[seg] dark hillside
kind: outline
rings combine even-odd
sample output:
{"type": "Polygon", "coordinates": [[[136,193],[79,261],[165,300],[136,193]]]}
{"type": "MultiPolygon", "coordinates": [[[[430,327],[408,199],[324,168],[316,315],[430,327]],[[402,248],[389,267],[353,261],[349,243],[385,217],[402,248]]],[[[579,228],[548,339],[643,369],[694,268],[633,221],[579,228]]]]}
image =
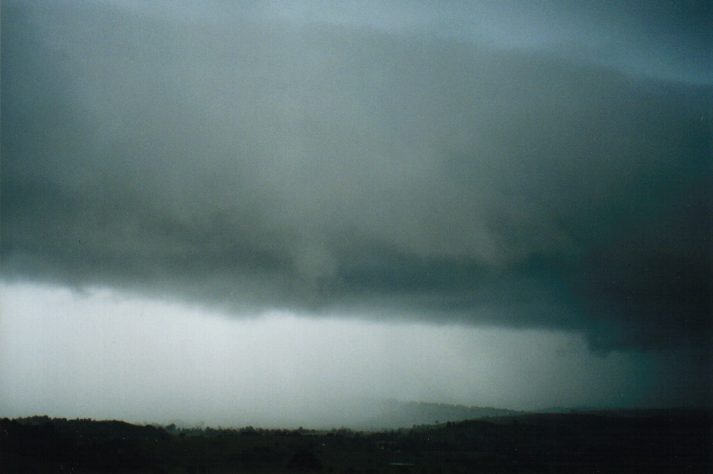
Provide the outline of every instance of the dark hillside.
{"type": "Polygon", "coordinates": [[[701,411],[674,410],[670,411],[612,412],[558,414],[533,414],[419,426],[408,429],[374,432],[292,430],[232,429],[182,429],[132,425],[116,421],[70,420],[41,417],[0,421],[0,472],[72,472],[79,473],[102,472],[202,473],[219,472],[317,472],[371,473],[386,472],[438,473],[457,472],[605,472],[696,473],[713,472],[713,414],[701,411]]]}

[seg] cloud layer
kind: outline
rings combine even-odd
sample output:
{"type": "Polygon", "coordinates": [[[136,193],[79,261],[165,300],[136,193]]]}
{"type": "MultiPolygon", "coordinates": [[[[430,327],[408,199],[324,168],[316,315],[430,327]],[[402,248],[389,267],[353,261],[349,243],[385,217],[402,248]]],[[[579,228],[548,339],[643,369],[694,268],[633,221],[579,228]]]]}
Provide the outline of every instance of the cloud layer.
{"type": "Polygon", "coordinates": [[[499,326],[552,328],[582,331],[594,348],[652,348],[683,344],[705,346],[711,342],[711,215],[713,87],[622,72],[586,58],[458,41],[424,33],[286,20],[234,10],[194,21],[103,4],[9,4],[3,8],[1,231],[0,251],[3,277],[53,281],[73,285],[103,285],[225,307],[239,314],[265,308],[285,308],[304,313],[469,322],[499,326]]]}

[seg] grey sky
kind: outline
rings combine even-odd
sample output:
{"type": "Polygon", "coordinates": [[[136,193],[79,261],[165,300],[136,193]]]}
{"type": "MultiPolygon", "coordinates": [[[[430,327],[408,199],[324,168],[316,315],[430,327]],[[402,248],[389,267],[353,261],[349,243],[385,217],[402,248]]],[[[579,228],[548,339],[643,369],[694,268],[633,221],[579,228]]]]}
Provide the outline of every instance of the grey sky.
{"type": "MultiPolygon", "coordinates": [[[[708,2],[378,2],[368,3],[296,2],[287,7],[275,2],[8,2],[2,5],[2,147],[0,255],[3,281],[77,288],[105,287],[116,294],[193,305],[240,319],[275,310],[333,324],[333,320],[456,326],[567,334],[604,357],[611,351],[650,354],[674,351],[679,369],[700,375],[711,357],[711,157],[713,129],[713,62],[710,57],[712,12],[708,2]]],[[[698,387],[681,386],[678,393],[698,398],[710,381],[704,375],[698,387]]],[[[637,362],[655,372],[664,363],[637,362]]]]}
{"type": "Polygon", "coordinates": [[[581,337],[563,332],[507,330],[459,325],[434,326],[402,322],[397,324],[333,318],[324,320],[299,317],[291,313],[268,312],[256,318],[238,320],[198,308],[122,296],[105,289],[92,289],[80,295],[63,289],[25,285],[1,285],[4,313],[0,326],[0,414],[13,417],[45,412],[51,416],[113,418],[142,422],[181,420],[187,423],[205,422],[214,425],[311,426],[356,424],[373,415],[368,409],[370,401],[390,398],[530,409],[558,406],[675,406],[695,404],[705,395],[696,381],[701,369],[679,370],[687,355],[679,351],[648,352],[612,352],[605,356],[592,355],[581,337]]]}

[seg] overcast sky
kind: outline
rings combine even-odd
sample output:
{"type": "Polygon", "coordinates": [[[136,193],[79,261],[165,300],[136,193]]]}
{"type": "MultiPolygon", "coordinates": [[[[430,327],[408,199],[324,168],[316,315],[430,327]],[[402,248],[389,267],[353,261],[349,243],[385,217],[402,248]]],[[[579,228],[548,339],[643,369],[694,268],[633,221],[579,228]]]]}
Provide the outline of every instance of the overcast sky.
{"type": "Polygon", "coordinates": [[[698,405],[711,402],[712,293],[713,7],[706,1],[540,2],[157,2],[115,1],[2,2],[2,146],[0,254],[0,414],[77,416],[277,423],[351,399],[392,398],[530,409],[558,405],[634,406],[698,405]]]}

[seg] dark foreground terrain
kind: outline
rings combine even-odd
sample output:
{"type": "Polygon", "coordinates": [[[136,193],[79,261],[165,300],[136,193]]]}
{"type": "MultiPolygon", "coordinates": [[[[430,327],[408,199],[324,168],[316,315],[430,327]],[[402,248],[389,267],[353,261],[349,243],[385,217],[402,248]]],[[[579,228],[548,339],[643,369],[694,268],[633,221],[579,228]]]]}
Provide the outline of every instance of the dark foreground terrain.
{"type": "Polygon", "coordinates": [[[376,473],[380,472],[427,473],[468,472],[637,472],[713,472],[713,417],[710,412],[669,410],[658,411],[598,412],[559,414],[530,414],[441,424],[394,431],[373,432],[289,430],[229,429],[177,429],[173,427],[138,426],[116,421],[69,420],[38,417],[11,420],[0,418],[0,472],[150,472],[154,473],[295,472],[376,473]]]}

